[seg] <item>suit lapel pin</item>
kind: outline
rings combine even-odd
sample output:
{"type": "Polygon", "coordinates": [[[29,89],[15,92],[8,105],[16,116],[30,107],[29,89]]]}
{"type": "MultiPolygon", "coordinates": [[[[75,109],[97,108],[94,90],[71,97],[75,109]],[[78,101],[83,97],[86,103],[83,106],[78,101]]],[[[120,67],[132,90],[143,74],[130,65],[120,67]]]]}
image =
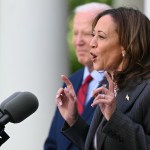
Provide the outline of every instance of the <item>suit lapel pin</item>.
{"type": "Polygon", "coordinates": [[[129,98],[130,100],[128,93],[125,98],[125,99],[129,101],[129,98]]]}

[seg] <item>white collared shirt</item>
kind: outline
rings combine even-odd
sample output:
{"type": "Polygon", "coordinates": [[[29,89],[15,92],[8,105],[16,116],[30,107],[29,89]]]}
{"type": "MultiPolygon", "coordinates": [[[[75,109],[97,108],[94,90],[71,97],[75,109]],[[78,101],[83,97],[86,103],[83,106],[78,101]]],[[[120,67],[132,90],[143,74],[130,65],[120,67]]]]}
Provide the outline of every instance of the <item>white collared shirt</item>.
{"type": "Polygon", "coordinates": [[[86,99],[86,103],[84,104],[87,104],[90,100],[92,96],[93,90],[97,88],[99,84],[100,81],[103,80],[104,75],[103,71],[101,71],[99,72],[95,70],[90,73],[88,69],[86,66],[84,69],[83,81],[81,82],[83,83],[86,77],[90,74],[91,74],[91,75],[93,78],[93,80],[89,83],[87,96],[86,99]]]}

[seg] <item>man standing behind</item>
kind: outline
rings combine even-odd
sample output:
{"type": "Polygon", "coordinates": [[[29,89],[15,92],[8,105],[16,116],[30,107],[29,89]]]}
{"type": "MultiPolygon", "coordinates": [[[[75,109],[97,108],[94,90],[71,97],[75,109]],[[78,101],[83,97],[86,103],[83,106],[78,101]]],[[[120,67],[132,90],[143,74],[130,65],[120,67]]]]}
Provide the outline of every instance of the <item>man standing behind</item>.
{"type": "MultiPolygon", "coordinates": [[[[83,96],[86,95],[84,104],[82,101],[82,96],[78,97],[78,105],[78,110],[83,119],[87,121],[86,122],[90,124],[95,108],[91,108],[91,102],[92,104],[93,100],[91,97],[93,89],[94,89],[101,85],[98,84],[103,80],[103,72],[98,73],[98,72],[93,70],[93,67],[89,52],[90,50],[90,45],[89,45],[92,38],[92,24],[93,20],[98,13],[104,10],[109,9],[111,7],[105,4],[99,3],[92,2],[94,3],[90,3],[79,6],[75,9],[75,13],[73,21],[73,43],[75,48],[75,52],[79,63],[81,63],[84,67],[81,69],[77,71],[70,76],[70,80],[72,83],[77,94],[78,95],[82,95],[82,94],[79,94],[81,90],[81,86],[84,82],[87,76],[91,75],[91,77],[90,81],[88,85],[87,93],[83,93],[83,94],[83,96]]],[[[49,134],[44,144],[44,150],[78,150],[78,149],[73,143],[60,133],[61,128],[64,122],[64,121],[59,112],[57,108],[55,114],[56,115],[54,115],[50,129],[49,134]]]]}

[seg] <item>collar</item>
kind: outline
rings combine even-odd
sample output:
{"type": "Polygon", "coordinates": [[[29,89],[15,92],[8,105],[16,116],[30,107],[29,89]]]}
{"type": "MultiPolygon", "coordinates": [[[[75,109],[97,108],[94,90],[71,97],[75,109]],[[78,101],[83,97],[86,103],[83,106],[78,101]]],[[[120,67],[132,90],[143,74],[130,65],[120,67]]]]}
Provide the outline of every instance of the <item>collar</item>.
{"type": "Polygon", "coordinates": [[[84,83],[85,78],[90,74],[91,74],[91,75],[96,82],[101,82],[99,81],[103,80],[104,76],[104,71],[98,71],[94,70],[90,73],[87,66],[86,68],[85,66],[84,70],[83,79],[82,83],[83,81],[84,83]]]}

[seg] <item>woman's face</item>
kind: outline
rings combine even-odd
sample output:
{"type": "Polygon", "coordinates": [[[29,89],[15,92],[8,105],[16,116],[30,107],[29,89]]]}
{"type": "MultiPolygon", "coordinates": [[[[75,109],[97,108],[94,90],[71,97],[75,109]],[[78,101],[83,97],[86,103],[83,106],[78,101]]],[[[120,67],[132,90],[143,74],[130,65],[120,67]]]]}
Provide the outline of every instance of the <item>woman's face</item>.
{"type": "Polygon", "coordinates": [[[123,59],[122,55],[123,47],[120,45],[117,30],[117,26],[110,15],[105,15],[99,19],[94,29],[93,33],[93,37],[90,43],[91,48],[90,52],[93,63],[94,69],[98,71],[103,70],[110,72],[118,70],[122,70],[122,59],[123,59]]]}

